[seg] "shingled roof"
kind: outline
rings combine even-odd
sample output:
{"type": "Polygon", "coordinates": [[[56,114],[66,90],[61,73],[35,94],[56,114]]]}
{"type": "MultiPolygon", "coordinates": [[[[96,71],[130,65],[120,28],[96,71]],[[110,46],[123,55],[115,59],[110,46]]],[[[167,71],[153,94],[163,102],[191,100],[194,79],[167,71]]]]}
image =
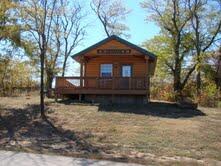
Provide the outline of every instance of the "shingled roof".
{"type": "Polygon", "coordinates": [[[115,35],[111,35],[113,36],[108,37],[101,41],[81,51],[73,55],[72,58],[74,58],[78,56],[81,56],[90,51],[97,48],[98,47],[112,40],[115,40],[130,47],[147,56],[154,60],[156,57],[156,55],[140,47],[125,40],[115,35]]]}

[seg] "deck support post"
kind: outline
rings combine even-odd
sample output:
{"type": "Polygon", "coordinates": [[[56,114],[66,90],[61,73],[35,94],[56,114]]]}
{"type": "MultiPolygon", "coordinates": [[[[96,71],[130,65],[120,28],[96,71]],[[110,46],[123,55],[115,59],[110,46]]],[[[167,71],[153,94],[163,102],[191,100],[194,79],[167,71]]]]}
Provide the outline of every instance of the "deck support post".
{"type": "Polygon", "coordinates": [[[131,90],[132,84],[132,79],[133,78],[129,77],[129,90],[131,90]]]}
{"type": "Polygon", "coordinates": [[[113,93],[111,96],[111,104],[114,104],[115,100],[113,99],[115,99],[115,95],[113,93]]]}
{"type": "Polygon", "coordinates": [[[96,89],[99,89],[99,78],[97,76],[96,81],[96,89]]]}
{"type": "Polygon", "coordinates": [[[59,94],[55,93],[55,102],[59,101],[58,100],[58,95],[59,94]]]}
{"type": "Polygon", "coordinates": [[[82,94],[79,94],[79,102],[83,101],[82,100],[82,94]]]}

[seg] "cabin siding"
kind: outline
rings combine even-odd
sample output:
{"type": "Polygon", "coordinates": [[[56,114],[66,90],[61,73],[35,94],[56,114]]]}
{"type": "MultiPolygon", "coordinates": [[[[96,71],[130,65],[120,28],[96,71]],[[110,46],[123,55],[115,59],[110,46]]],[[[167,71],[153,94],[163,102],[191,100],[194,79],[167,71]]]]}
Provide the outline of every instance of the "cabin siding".
{"type": "MultiPolygon", "coordinates": [[[[147,77],[147,70],[146,59],[143,57],[136,57],[132,55],[123,56],[119,56],[113,55],[114,56],[108,55],[104,56],[101,56],[93,58],[89,60],[85,63],[85,76],[88,77],[100,77],[100,68],[101,64],[113,64],[113,77],[121,77],[122,75],[122,65],[128,65],[128,64],[132,66],[132,77],[147,77]]],[[[84,85],[87,87],[96,87],[97,82],[96,81],[95,79],[85,80],[84,85]]],[[[138,84],[144,84],[142,80],[141,82],[138,84]]],[[[110,84],[112,83],[110,82],[109,82],[110,84]]]]}
{"type": "Polygon", "coordinates": [[[133,55],[123,56],[114,56],[106,55],[108,56],[97,57],[89,60],[85,65],[86,66],[85,69],[86,69],[85,74],[86,77],[95,77],[100,76],[100,65],[103,64],[113,64],[113,76],[118,77],[122,76],[121,75],[121,66],[124,65],[128,64],[132,65],[132,76],[139,77],[145,77],[147,73],[145,59],[140,57],[134,57],[133,55]]]}

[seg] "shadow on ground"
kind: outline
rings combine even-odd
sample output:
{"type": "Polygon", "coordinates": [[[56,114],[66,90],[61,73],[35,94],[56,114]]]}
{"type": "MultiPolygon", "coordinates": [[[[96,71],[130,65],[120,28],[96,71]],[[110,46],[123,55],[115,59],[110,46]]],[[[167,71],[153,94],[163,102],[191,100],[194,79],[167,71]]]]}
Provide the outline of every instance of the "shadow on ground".
{"type": "Polygon", "coordinates": [[[98,106],[98,111],[111,112],[117,112],[134,114],[150,116],[154,116],[166,118],[175,118],[173,119],[182,118],[189,118],[199,116],[206,116],[206,114],[200,110],[198,109],[183,108],[179,107],[176,103],[158,102],[150,102],[147,104],[100,104],[98,103],[94,104],[86,102],[83,102],[79,103],[78,101],[69,99],[64,99],[66,100],[60,100],[59,103],[67,105],[94,105],[98,106]]]}
{"type": "Polygon", "coordinates": [[[95,103],[83,101],[79,102],[79,100],[76,100],[68,98],[67,99],[59,100],[56,102],[58,103],[66,105],[88,105],[86,106],[90,105],[88,106],[92,105],[90,106],[97,105],[101,105],[99,103],[95,103]]]}
{"type": "Polygon", "coordinates": [[[40,117],[39,105],[27,105],[24,109],[8,108],[0,108],[0,113],[1,111],[0,118],[0,149],[17,150],[34,151],[40,153],[51,152],[55,152],[61,154],[67,154],[79,153],[85,155],[92,153],[93,154],[99,154],[102,150],[97,147],[95,147],[85,140],[89,137],[93,137],[93,135],[89,133],[85,133],[75,132],[69,130],[65,130],[61,127],[55,127],[52,120],[42,120],[40,117]]]}
{"type": "Polygon", "coordinates": [[[146,115],[161,117],[168,118],[176,118],[174,119],[181,118],[189,118],[197,116],[206,116],[206,114],[200,110],[198,109],[192,109],[182,108],[178,107],[175,103],[153,102],[151,102],[145,105],[114,105],[99,105],[99,111],[112,112],[131,113],[133,114],[146,115]]]}
{"type": "MultiPolygon", "coordinates": [[[[62,126],[56,126],[56,119],[48,119],[48,121],[43,121],[40,117],[39,105],[35,105],[27,105],[23,108],[8,108],[0,107],[0,149],[9,150],[19,150],[28,152],[43,153],[51,153],[59,155],[63,155],[79,157],[90,158],[105,159],[117,161],[130,162],[136,161],[138,163],[145,163],[144,158],[143,160],[122,155],[118,156],[111,154],[111,147],[106,145],[97,146],[87,141],[95,136],[89,132],[77,132],[69,130],[65,130],[62,126]]],[[[184,109],[177,107],[177,104],[158,102],[154,102],[144,105],[106,105],[96,104],[98,107],[98,111],[128,113],[133,114],[146,115],[170,118],[189,118],[197,116],[205,116],[206,114],[199,110],[184,109]]],[[[60,103],[71,105],[79,104],[86,105],[95,105],[88,103],[77,103],[72,100],[67,100],[63,101],[60,101],[60,103]]],[[[54,111],[48,109],[47,112],[49,113],[54,111]]]]}

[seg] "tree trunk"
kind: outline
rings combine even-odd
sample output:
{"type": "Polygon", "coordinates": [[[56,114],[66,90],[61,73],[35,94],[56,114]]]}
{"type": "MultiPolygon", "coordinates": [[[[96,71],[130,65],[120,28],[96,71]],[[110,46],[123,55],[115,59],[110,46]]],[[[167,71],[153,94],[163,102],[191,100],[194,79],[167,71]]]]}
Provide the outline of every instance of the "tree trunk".
{"type": "Polygon", "coordinates": [[[181,98],[181,90],[182,92],[181,85],[181,77],[180,79],[181,75],[181,59],[179,58],[180,54],[179,49],[180,42],[178,41],[180,41],[180,37],[178,35],[177,37],[177,41],[175,45],[174,46],[174,53],[176,58],[175,59],[175,63],[174,78],[174,85],[175,99],[176,101],[179,100],[180,96],[181,98]]]}
{"type": "Polygon", "coordinates": [[[46,50],[46,38],[44,34],[42,34],[42,47],[40,57],[40,66],[41,70],[40,71],[41,75],[40,78],[41,76],[40,85],[40,107],[41,115],[42,119],[46,119],[44,107],[44,65],[46,50]]]}
{"type": "Polygon", "coordinates": [[[41,62],[41,73],[40,88],[40,106],[41,116],[44,120],[45,119],[44,104],[44,52],[42,52],[40,56],[41,62]]]}
{"type": "Polygon", "coordinates": [[[51,98],[49,97],[51,97],[51,92],[53,80],[54,76],[53,73],[49,72],[51,71],[46,71],[47,76],[46,85],[47,93],[47,97],[51,98]]]}
{"type": "Polygon", "coordinates": [[[201,72],[199,71],[198,70],[196,78],[197,92],[197,96],[199,97],[201,93],[201,72]]]}
{"type": "Polygon", "coordinates": [[[51,89],[52,89],[52,84],[54,76],[54,74],[49,71],[46,71],[47,78],[46,81],[46,87],[47,91],[51,89]]]}
{"type": "Polygon", "coordinates": [[[64,77],[66,68],[67,58],[65,57],[62,69],[62,77],[64,77]]]}
{"type": "Polygon", "coordinates": [[[180,78],[180,72],[179,71],[175,71],[174,78],[174,83],[173,87],[174,85],[175,99],[176,101],[180,99],[178,98],[180,98],[182,93],[180,92],[182,92],[180,78]]]}

